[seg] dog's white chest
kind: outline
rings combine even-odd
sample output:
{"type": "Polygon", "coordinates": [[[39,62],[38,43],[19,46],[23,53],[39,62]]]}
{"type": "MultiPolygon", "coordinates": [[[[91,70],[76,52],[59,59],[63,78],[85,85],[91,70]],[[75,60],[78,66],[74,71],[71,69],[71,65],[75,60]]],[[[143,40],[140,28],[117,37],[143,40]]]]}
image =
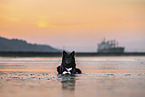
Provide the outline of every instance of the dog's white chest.
{"type": "Polygon", "coordinates": [[[66,69],[69,73],[71,69],[72,71],[72,68],[66,68],[66,69]]]}
{"type": "Polygon", "coordinates": [[[63,74],[71,74],[71,72],[69,72],[73,69],[71,68],[66,68],[67,71],[64,71],[63,74]]]}

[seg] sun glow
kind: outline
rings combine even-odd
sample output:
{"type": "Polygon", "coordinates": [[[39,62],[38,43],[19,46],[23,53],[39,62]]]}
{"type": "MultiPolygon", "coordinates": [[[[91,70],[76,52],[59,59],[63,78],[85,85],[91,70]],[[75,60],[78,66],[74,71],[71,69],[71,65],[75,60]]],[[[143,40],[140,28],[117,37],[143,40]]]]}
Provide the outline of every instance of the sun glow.
{"type": "Polygon", "coordinates": [[[37,24],[37,27],[43,28],[48,27],[48,23],[43,21],[39,21],[37,24]]]}

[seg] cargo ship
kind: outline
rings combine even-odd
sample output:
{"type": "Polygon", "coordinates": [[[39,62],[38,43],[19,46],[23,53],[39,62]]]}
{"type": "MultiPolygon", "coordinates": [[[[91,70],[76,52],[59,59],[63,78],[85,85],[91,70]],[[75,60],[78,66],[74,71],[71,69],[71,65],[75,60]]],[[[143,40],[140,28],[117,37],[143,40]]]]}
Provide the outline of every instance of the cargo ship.
{"type": "Polygon", "coordinates": [[[118,42],[115,40],[113,40],[105,41],[105,39],[100,43],[99,42],[98,47],[97,52],[100,53],[124,53],[124,49],[126,48],[118,46],[118,42]]]}

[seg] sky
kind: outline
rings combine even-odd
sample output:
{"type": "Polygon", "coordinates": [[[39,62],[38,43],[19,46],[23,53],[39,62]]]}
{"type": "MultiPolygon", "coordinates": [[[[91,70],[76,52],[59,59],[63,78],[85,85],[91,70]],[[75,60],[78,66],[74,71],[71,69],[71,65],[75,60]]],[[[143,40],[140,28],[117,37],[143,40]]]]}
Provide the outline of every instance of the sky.
{"type": "Polygon", "coordinates": [[[15,38],[26,40],[27,42],[32,43],[47,44],[56,48],[63,49],[70,51],[74,50],[80,52],[97,52],[97,44],[101,42],[104,38],[108,40],[114,39],[118,41],[120,46],[124,46],[127,52],[131,51],[135,51],[139,52],[144,51],[145,53],[145,0],[0,0],[0,36],[5,37],[10,39],[15,38]]]}

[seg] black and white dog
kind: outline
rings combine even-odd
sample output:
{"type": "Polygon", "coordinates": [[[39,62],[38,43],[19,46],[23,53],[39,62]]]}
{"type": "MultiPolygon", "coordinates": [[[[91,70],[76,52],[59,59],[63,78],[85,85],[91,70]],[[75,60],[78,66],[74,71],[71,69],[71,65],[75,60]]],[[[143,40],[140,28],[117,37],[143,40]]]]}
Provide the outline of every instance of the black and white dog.
{"type": "Polygon", "coordinates": [[[70,75],[77,74],[81,74],[81,70],[78,68],[76,68],[75,58],[74,55],[75,57],[75,52],[73,51],[72,53],[68,54],[64,51],[63,52],[62,61],[61,65],[57,67],[58,74],[62,74],[67,75],[65,74],[70,75]]]}

